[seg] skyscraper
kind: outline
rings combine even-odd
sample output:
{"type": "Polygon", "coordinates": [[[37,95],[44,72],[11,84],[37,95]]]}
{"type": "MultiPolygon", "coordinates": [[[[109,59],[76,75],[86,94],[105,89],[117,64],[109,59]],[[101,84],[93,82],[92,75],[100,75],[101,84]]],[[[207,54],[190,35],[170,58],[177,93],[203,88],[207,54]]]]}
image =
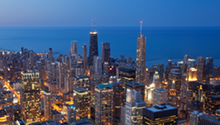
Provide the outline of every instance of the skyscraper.
{"type": "Polygon", "coordinates": [[[70,54],[77,54],[77,41],[72,41],[71,43],[70,54]]]}
{"type": "Polygon", "coordinates": [[[48,53],[48,61],[49,59],[52,63],[53,61],[53,52],[51,47],[50,46],[48,53]]]}
{"type": "Polygon", "coordinates": [[[190,56],[186,54],[184,57],[184,64],[187,64],[188,59],[190,59],[190,56]]]}
{"type": "Polygon", "coordinates": [[[172,106],[177,106],[177,93],[175,87],[175,81],[173,81],[171,87],[171,89],[169,91],[168,104],[172,106]]]}
{"type": "Polygon", "coordinates": [[[204,57],[201,56],[197,58],[197,78],[198,82],[202,82],[203,80],[203,73],[204,61],[204,57]]]}
{"type": "Polygon", "coordinates": [[[146,37],[143,37],[142,30],[141,32],[142,28],[142,20],[141,23],[141,27],[140,31],[141,31],[137,39],[137,49],[136,64],[136,81],[140,83],[144,83],[145,73],[145,64],[146,48],[146,37]]]}
{"type": "Polygon", "coordinates": [[[75,107],[73,99],[71,97],[71,101],[65,102],[64,107],[65,112],[67,116],[67,122],[71,124],[73,124],[76,120],[76,107],[75,107]]]}
{"type": "Polygon", "coordinates": [[[22,74],[22,85],[21,100],[22,112],[24,119],[25,123],[28,124],[36,122],[40,122],[41,111],[40,107],[41,107],[40,95],[39,80],[39,72],[37,71],[27,70],[29,71],[23,71],[22,74]]]}
{"type": "Polygon", "coordinates": [[[87,46],[84,44],[82,48],[83,48],[83,67],[86,71],[88,65],[87,54],[87,46]]]}
{"type": "Polygon", "coordinates": [[[146,102],[141,99],[141,93],[138,91],[136,91],[132,89],[127,89],[126,96],[125,113],[125,125],[142,125],[143,121],[143,110],[146,106],[146,102]]]}
{"type": "Polygon", "coordinates": [[[187,64],[189,69],[190,68],[195,67],[195,59],[188,59],[187,64]]]}
{"type": "Polygon", "coordinates": [[[64,88],[64,78],[68,76],[67,65],[66,63],[60,63],[58,64],[59,74],[59,89],[64,88]]]}
{"type": "Polygon", "coordinates": [[[51,93],[50,92],[46,90],[45,92],[44,90],[44,115],[45,121],[52,119],[51,118],[51,93]]]}
{"type": "Polygon", "coordinates": [[[135,91],[139,91],[141,95],[141,99],[144,100],[145,92],[145,88],[144,84],[133,81],[131,82],[126,82],[125,85],[125,91],[128,89],[134,89],[135,91]]]}
{"type": "Polygon", "coordinates": [[[94,75],[102,75],[102,71],[103,67],[102,68],[103,63],[103,59],[102,58],[98,56],[94,56],[93,60],[94,59],[93,65],[94,69],[94,75]]]}
{"type": "Polygon", "coordinates": [[[110,43],[108,42],[102,42],[101,46],[102,54],[102,58],[104,62],[110,62],[110,43]]]}
{"type": "Polygon", "coordinates": [[[73,93],[74,91],[74,100],[76,108],[76,111],[77,121],[80,117],[80,119],[84,117],[88,117],[89,113],[90,103],[90,91],[85,89],[86,88],[82,88],[83,87],[79,88],[74,88],[73,93]]]}
{"type": "Polygon", "coordinates": [[[86,75],[78,75],[80,76],[76,76],[74,79],[74,83],[72,84],[74,84],[74,88],[77,88],[82,87],[86,89],[86,90],[90,90],[90,77],[86,75]]]}
{"type": "Polygon", "coordinates": [[[175,107],[173,107],[169,105],[158,105],[156,106],[144,108],[143,115],[143,125],[154,125],[158,124],[169,125],[177,125],[178,111],[179,110],[175,107]]]}
{"type": "Polygon", "coordinates": [[[214,74],[214,69],[213,58],[211,57],[206,57],[206,64],[208,68],[208,73],[209,77],[212,77],[214,74]]]}
{"type": "Polygon", "coordinates": [[[167,104],[167,96],[168,94],[166,90],[164,89],[160,89],[162,88],[153,90],[153,106],[159,105],[162,104],[167,104]]]}
{"type": "Polygon", "coordinates": [[[88,64],[89,66],[93,65],[93,58],[94,56],[98,56],[98,49],[97,36],[97,32],[96,31],[92,31],[91,33],[90,31],[90,44],[89,55],[88,64]]]}
{"type": "Polygon", "coordinates": [[[114,110],[114,117],[121,117],[121,106],[122,106],[125,99],[124,98],[125,93],[124,92],[123,83],[119,81],[116,82],[112,84],[113,88],[114,95],[113,96],[114,110]]]}
{"type": "Polygon", "coordinates": [[[113,89],[111,85],[109,84],[100,84],[96,86],[95,91],[95,123],[98,125],[103,125],[108,124],[106,125],[111,125],[113,120],[113,89]]]}

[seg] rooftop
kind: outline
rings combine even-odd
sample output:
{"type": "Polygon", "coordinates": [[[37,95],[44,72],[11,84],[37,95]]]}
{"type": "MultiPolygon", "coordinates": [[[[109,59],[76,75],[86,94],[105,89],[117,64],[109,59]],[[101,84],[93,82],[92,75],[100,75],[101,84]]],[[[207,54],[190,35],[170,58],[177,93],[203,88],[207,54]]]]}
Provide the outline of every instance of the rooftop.
{"type": "Polygon", "coordinates": [[[164,104],[160,105],[159,105],[151,107],[147,107],[146,109],[151,111],[155,113],[158,112],[170,110],[177,109],[177,108],[166,104],[162,105],[164,104]]]}
{"type": "Polygon", "coordinates": [[[79,75],[74,78],[80,79],[87,78],[91,78],[89,76],[85,75],[79,75]]]}
{"type": "Polygon", "coordinates": [[[155,91],[159,91],[159,92],[163,91],[167,91],[164,89],[161,88],[153,90],[155,91]]]}
{"type": "Polygon", "coordinates": [[[129,85],[134,87],[135,86],[144,86],[144,84],[136,82],[137,81],[134,81],[130,82],[126,82],[126,85],[129,85]]]}
{"type": "Polygon", "coordinates": [[[135,72],[135,70],[130,68],[120,67],[118,67],[119,70],[127,72],[135,72]]]}
{"type": "Polygon", "coordinates": [[[82,87],[78,87],[73,89],[76,90],[78,92],[83,92],[88,91],[84,88],[82,87]]]}
{"type": "Polygon", "coordinates": [[[220,99],[220,95],[211,95],[208,97],[216,99],[220,99]]]}
{"type": "Polygon", "coordinates": [[[112,89],[112,86],[109,84],[102,84],[102,83],[96,86],[100,89],[112,89]]]}

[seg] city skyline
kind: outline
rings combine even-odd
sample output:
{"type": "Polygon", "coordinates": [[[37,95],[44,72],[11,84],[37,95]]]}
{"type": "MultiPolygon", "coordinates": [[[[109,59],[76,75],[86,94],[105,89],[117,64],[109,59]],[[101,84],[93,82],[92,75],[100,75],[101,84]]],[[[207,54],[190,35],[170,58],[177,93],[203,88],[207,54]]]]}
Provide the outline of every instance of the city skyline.
{"type": "Polygon", "coordinates": [[[125,125],[220,125],[220,60],[218,51],[220,44],[220,10],[218,6],[220,1],[200,1],[200,5],[195,1],[177,1],[172,0],[168,2],[163,0],[153,1],[140,0],[136,1],[103,1],[99,0],[87,1],[69,1],[48,0],[46,1],[22,1],[18,2],[4,1],[0,2],[0,44],[0,125],[125,125]],[[8,51],[1,48],[10,48],[8,51]],[[19,49],[18,51],[10,51],[19,49]]]}

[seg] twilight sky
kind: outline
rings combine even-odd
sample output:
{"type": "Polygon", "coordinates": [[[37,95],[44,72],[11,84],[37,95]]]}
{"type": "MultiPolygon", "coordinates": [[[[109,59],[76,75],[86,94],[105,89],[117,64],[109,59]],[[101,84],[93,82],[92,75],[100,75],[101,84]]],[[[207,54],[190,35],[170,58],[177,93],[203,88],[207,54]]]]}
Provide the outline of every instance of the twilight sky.
{"type": "Polygon", "coordinates": [[[137,26],[140,20],[143,20],[143,26],[220,26],[220,0],[0,0],[0,26],[90,26],[92,18],[96,17],[97,26],[137,26]]]}

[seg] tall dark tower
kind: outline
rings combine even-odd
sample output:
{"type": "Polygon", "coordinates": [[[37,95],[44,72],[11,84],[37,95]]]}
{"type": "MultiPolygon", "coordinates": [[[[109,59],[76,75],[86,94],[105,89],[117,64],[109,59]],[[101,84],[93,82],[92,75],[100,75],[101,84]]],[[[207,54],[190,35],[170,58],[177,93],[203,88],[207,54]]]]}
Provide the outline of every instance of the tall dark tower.
{"type": "Polygon", "coordinates": [[[24,49],[25,48],[21,47],[21,52],[23,56],[24,50],[24,49]]]}
{"type": "MultiPolygon", "coordinates": [[[[97,33],[95,29],[93,32],[93,29],[90,33],[90,44],[89,53],[88,64],[89,66],[93,65],[93,58],[94,56],[98,56],[98,50],[97,37],[97,33]]],[[[96,23],[95,26],[96,28],[96,23]]]]}
{"type": "Polygon", "coordinates": [[[110,62],[110,43],[108,42],[102,42],[101,46],[102,52],[102,57],[104,62],[110,62]]]}
{"type": "Polygon", "coordinates": [[[87,69],[88,60],[87,59],[87,46],[84,44],[82,48],[83,48],[83,65],[84,69],[87,69]]]}

